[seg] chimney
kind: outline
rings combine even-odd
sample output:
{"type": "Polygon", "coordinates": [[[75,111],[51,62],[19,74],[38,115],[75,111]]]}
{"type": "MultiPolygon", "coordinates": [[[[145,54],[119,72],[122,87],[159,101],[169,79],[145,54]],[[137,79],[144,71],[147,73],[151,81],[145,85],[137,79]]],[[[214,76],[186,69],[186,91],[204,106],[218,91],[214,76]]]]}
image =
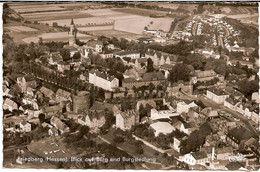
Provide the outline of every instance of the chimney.
{"type": "Polygon", "coordinates": [[[211,160],[213,161],[215,156],[215,147],[213,147],[212,150],[212,156],[211,160]]]}

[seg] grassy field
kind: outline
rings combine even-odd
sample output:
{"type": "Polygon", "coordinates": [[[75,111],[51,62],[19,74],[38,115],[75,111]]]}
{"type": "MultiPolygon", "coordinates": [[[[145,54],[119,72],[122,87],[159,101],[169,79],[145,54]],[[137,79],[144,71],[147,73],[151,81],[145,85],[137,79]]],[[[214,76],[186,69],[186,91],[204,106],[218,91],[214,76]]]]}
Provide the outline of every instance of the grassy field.
{"type": "Polygon", "coordinates": [[[52,3],[40,2],[35,3],[35,2],[17,2],[15,3],[8,3],[8,4],[12,9],[21,14],[25,13],[50,11],[62,11],[74,9],[88,8],[94,6],[100,6],[100,4],[99,3],[91,2],[72,2],[56,3],[52,3]]]}
{"type": "Polygon", "coordinates": [[[78,27],[77,29],[81,31],[92,31],[107,30],[112,30],[113,29],[113,25],[107,25],[105,26],[100,26],[86,27],[78,27]]]}
{"type": "Polygon", "coordinates": [[[42,139],[39,141],[35,142],[31,142],[29,146],[28,144],[28,149],[33,153],[41,157],[47,158],[46,157],[60,158],[71,157],[73,152],[69,152],[69,150],[67,150],[64,144],[60,141],[57,140],[59,140],[58,137],[56,141],[51,137],[43,139],[42,139]]]}
{"type": "Polygon", "coordinates": [[[22,14],[22,17],[26,19],[26,20],[35,21],[39,21],[54,20],[67,19],[72,17],[75,18],[86,18],[91,17],[93,16],[89,14],[84,12],[77,11],[59,11],[57,12],[44,12],[36,13],[22,14]]]}
{"type": "Polygon", "coordinates": [[[157,18],[143,17],[141,16],[137,18],[132,18],[117,20],[115,22],[115,27],[113,27],[117,30],[134,33],[137,34],[141,34],[143,31],[145,26],[152,30],[160,30],[169,31],[172,21],[172,19],[164,18],[157,18]],[[134,23],[130,25],[129,24],[129,23],[134,23]]]}
{"type": "MultiPolygon", "coordinates": [[[[76,26],[82,26],[103,24],[111,24],[113,21],[109,19],[105,18],[97,17],[90,17],[88,18],[75,18],[73,19],[76,26]]],[[[59,20],[55,20],[39,21],[42,23],[49,23],[47,24],[51,25],[55,22],[57,22],[59,26],[69,26],[71,22],[71,16],[70,18],[59,20]]]]}
{"type": "MultiPolygon", "coordinates": [[[[56,32],[54,33],[43,33],[36,36],[28,37],[27,37],[22,40],[26,43],[35,42],[35,43],[38,42],[40,37],[42,38],[44,42],[55,41],[68,41],[68,33],[66,32],[56,32]]],[[[95,37],[87,35],[79,33],[78,32],[77,36],[80,40],[85,41],[83,40],[88,40],[93,38],[95,37]]]]}
{"type": "Polygon", "coordinates": [[[238,14],[234,15],[228,15],[227,17],[234,19],[241,20],[242,23],[246,23],[250,24],[251,23],[255,25],[258,25],[258,19],[259,15],[257,14],[249,15],[251,14],[238,14]]]}
{"type": "Polygon", "coordinates": [[[158,11],[145,9],[135,8],[118,8],[116,9],[111,9],[114,11],[124,13],[135,15],[146,16],[150,16],[151,14],[156,15],[166,15],[167,13],[168,12],[158,11]]]}
{"type": "Polygon", "coordinates": [[[5,27],[8,29],[12,31],[19,32],[29,32],[36,31],[38,30],[29,27],[23,26],[12,26],[8,27],[5,27]]]}
{"type": "Polygon", "coordinates": [[[140,35],[132,33],[122,31],[114,30],[97,30],[95,31],[89,31],[89,33],[92,33],[96,35],[103,35],[109,37],[119,37],[117,38],[122,37],[126,38],[133,37],[140,37],[140,35]]]}

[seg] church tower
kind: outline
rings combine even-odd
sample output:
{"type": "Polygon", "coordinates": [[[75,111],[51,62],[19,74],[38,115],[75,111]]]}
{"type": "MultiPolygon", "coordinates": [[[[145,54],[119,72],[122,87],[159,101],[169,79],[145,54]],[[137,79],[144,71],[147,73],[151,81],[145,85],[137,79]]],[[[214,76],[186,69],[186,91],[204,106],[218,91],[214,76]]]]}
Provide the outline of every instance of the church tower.
{"type": "Polygon", "coordinates": [[[69,36],[69,46],[74,46],[75,43],[76,45],[76,38],[77,30],[74,23],[73,18],[71,21],[70,27],[70,31],[68,32],[69,36]]]}

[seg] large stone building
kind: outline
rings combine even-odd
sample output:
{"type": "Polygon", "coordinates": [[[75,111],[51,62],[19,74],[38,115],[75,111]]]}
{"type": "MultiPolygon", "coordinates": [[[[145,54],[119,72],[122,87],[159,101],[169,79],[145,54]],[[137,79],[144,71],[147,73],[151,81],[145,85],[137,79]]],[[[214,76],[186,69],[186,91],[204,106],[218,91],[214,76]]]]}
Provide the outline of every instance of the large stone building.
{"type": "Polygon", "coordinates": [[[86,125],[90,128],[95,130],[101,127],[105,124],[106,120],[105,119],[105,114],[102,112],[93,112],[89,111],[89,112],[84,113],[86,114],[80,115],[78,117],[78,123],[82,125],[86,125]]]}
{"type": "Polygon", "coordinates": [[[236,127],[238,128],[234,128],[228,131],[226,139],[227,143],[231,145],[233,147],[237,149],[241,146],[243,146],[241,145],[252,137],[251,133],[244,128],[242,127],[236,127]]]}
{"type": "Polygon", "coordinates": [[[164,76],[161,72],[151,72],[149,73],[145,73],[140,80],[138,80],[134,78],[127,78],[122,80],[122,86],[129,89],[132,89],[134,85],[137,88],[143,86],[149,86],[150,83],[154,84],[156,86],[160,84],[165,84],[166,80],[164,76]]]}
{"type": "Polygon", "coordinates": [[[93,52],[100,53],[103,51],[103,43],[100,41],[89,41],[88,43],[87,41],[87,45],[86,43],[87,47],[89,47],[95,51],[93,52]]]}
{"type": "Polygon", "coordinates": [[[151,58],[153,62],[154,66],[161,66],[165,64],[175,64],[177,61],[177,57],[171,54],[165,53],[163,52],[150,49],[149,48],[145,54],[146,59],[147,58],[151,58]]]}
{"type": "Polygon", "coordinates": [[[229,97],[228,93],[227,93],[224,91],[220,89],[216,88],[212,88],[207,90],[207,96],[206,94],[207,98],[208,98],[219,104],[224,104],[225,99],[229,97]]]}
{"type": "Polygon", "coordinates": [[[219,78],[220,81],[223,81],[224,80],[224,76],[219,75],[213,70],[202,71],[200,70],[195,70],[193,80],[197,81],[204,82],[211,80],[215,78],[219,78]]]}
{"type": "Polygon", "coordinates": [[[134,51],[124,51],[116,53],[115,57],[118,57],[122,59],[122,58],[126,57],[130,57],[132,59],[140,58],[140,52],[134,51]]]}
{"type": "Polygon", "coordinates": [[[123,112],[119,110],[117,110],[114,115],[116,116],[116,127],[122,129],[122,130],[126,130],[131,129],[132,126],[138,124],[140,119],[138,118],[140,118],[139,113],[134,110],[128,110],[124,112],[123,112]]]}
{"type": "Polygon", "coordinates": [[[92,69],[89,73],[89,83],[91,83],[95,85],[96,86],[108,91],[113,91],[114,88],[119,87],[119,80],[113,76],[111,76],[106,72],[102,72],[98,70],[92,69]]]}

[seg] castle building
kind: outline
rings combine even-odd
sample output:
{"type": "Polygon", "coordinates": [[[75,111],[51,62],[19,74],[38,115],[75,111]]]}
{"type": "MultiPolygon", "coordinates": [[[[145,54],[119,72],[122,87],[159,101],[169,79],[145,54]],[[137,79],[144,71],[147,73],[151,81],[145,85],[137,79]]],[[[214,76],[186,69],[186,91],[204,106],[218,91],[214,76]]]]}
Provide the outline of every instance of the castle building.
{"type": "Polygon", "coordinates": [[[92,69],[89,73],[89,83],[94,84],[96,86],[108,91],[113,91],[113,88],[119,87],[119,80],[113,76],[109,76],[111,75],[107,74],[107,72],[103,72],[98,70],[92,69]]]}
{"type": "Polygon", "coordinates": [[[75,43],[76,45],[76,40],[77,30],[74,23],[73,18],[71,21],[70,27],[70,31],[68,32],[69,36],[69,46],[74,46],[75,43]]]}

